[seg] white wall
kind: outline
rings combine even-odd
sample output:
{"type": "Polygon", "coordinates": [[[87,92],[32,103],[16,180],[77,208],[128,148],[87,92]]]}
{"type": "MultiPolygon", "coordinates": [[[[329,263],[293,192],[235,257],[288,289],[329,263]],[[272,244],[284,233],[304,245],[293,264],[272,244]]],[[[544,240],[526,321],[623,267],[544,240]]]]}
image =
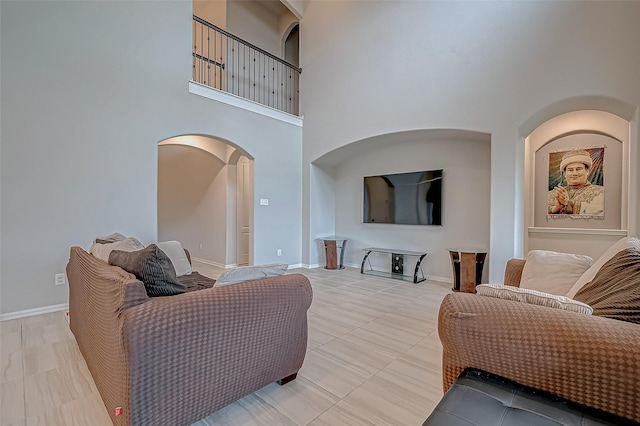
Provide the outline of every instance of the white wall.
{"type": "Polygon", "coordinates": [[[178,240],[190,251],[192,256],[226,266],[227,230],[227,208],[228,166],[218,158],[198,148],[179,145],[159,146],[158,157],[158,237],[159,241],[178,240]]]}
{"type": "MultiPolygon", "coordinates": [[[[640,86],[636,83],[640,70],[640,56],[635,54],[640,36],[640,2],[412,2],[341,1],[337,2],[309,2],[301,24],[301,111],[304,115],[304,187],[310,194],[317,192],[309,163],[336,149],[373,136],[417,129],[464,129],[491,134],[491,192],[490,243],[490,273],[492,281],[501,282],[506,260],[522,251],[523,214],[522,183],[525,129],[530,131],[555,115],[579,109],[601,109],[616,113],[628,120],[638,120],[636,110],[640,104],[640,86]]],[[[311,221],[305,230],[304,258],[312,265],[319,257],[313,241],[319,232],[311,221]]],[[[318,216],[324,208],[309,197],[305,199],[305,215],[318,216]]],[[[637,203],[638,187],[632,188],[633,204],[637,203]]],[[[631,169],[640,167],[637,153],[631,169]]],[[[638,135],[636,130],[633,148],[637,149],[638,135]]]]}
{"type": "Polygon", "coordinates": [[[0,5],[1,71],[1,219],[0,312],[7,313],[68,302],[67,286],[54,287],[54,274],[64,271],[71,245],[79,245],[88,249],[93,238],[116,231],[135,236],[146,243],[157,240],[157,143],[169,137],[186,134],[211,135],[244,148],[255,160],[255,198],[271,197],[271,204],[265,208],[256,208],[254,217],[255,263],[282,262],[297,264],[301,262],[301,128],[187,93],[191,73],[191,3],[182,1],[54,2],[1,1],[0,5]],[[276,248],[283,248],[283,257],[276,257],[276,248]]]}
{"type": "Polygon", "coordinates": [[[222,29],[226,29],[227,11],[227,1],[192,0],[193,8],[193,14],[217,26],[222,29]]]}
{"type": "Polygon", "coordinates": [[[227,31],[245,40],[278,57],[282,57],[282,33],[280,33],[280,22],[279,17],[260,4],[258,1],[234,0],[227,0],[227,31]]]}
{"type": "MultiPolygon", "coordinates": [[[[491,149],[489,140],[479,140],[458,135],[455,139],[433,139],[426,132],[413,132],[413,140],[390,144],[368,150],[338,165],[333,174],[335,181],[335,201],[336,205],[335,226],[337,235],[349,238],[344,262],[359,267],[363,256],[362,248],[379,247],[416,251],[425,251],[429,253],[422,265],[423,272],[431,278],[447,281],[453,281],[452,270],[448,248],[489,249],[491,149]],[[397,225],[387,224],[363,224],[363,176],[438,169],[444,169],[442,226],[397,225]]],[[[394,140],[394,134],[379,137],[394,140]]]]}

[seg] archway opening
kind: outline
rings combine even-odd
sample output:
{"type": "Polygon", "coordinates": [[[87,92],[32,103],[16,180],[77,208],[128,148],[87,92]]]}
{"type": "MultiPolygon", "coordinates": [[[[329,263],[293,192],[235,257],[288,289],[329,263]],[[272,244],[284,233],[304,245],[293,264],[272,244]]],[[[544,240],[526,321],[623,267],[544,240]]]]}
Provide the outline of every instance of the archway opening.
{"type": "Polygon", "coordinates": [[[241,148],[227,141],[209,136],[197,135],[185,135],[167,139],[158,143],[158,196],[157,200],[158,218],[158,239],[162,241],[169,240],[178,240],[190,251],[193,263],[214,268],[213,273],[227,267],[253,264],[253,157],[241,148]]]}
{"type": "Polygon", "coordinates": [[[295,66],[299,66],[299,24],[295,24],[289,32],[285,39],[284,48],[284,60],[295,66]]]}

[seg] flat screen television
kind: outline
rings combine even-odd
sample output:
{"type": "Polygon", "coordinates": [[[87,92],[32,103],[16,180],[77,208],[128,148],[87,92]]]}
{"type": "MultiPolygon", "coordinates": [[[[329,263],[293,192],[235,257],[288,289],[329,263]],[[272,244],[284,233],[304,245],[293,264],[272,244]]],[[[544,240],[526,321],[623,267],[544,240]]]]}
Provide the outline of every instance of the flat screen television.
{"type": "Polygon", "coordinates": [[[372,176],[364,176],[363,223],[372,223],[401,224],[410,225],[442,225],[442,192],[443,170],[432,170],[372,176]]]}

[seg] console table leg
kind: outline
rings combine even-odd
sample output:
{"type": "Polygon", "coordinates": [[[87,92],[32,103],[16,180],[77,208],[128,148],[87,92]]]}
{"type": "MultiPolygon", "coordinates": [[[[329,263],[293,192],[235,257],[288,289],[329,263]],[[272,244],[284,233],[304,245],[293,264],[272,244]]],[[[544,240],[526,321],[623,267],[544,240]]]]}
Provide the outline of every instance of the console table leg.
{"type": "Polygon", "coordinates": [[[364,257],[363,258],[361,266],[361,274],[365,273],[364,272],[365,262],[366,264],[367,259],[371,252],[372,251],[367,251],[364,257]]]}
{"type": "Polygon", "coordinates": [[[424,255],[421,255],[416,264],[415,271],[414,269],[413,283],[417,283],[425,280],[424,275],[425,274],[422,274],[422,278],[419,282],[418,279],[418,273],[419,269],[421,272],[421,268],[420,266],[422,261],[426,255],[427,254],[422,254],[424,255]]]}
{"type": "Polygon", "coordinates": [[[339,266],[338,264],[339,269],[344,269],[344,264],[343,262],[344,258],[344,254],[347,243],[347,241],[345,238],[342,242],[340,250],[339,266]]]}

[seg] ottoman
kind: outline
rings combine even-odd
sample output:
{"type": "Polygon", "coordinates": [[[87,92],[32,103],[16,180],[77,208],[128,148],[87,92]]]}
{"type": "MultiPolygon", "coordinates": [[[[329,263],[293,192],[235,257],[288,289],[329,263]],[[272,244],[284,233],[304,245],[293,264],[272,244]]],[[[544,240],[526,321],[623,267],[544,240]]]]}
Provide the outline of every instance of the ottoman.
{"type": "Polygon", "coordinates": [[[578,426],[613,425],[639,425],[637,423],[528,387],[519,384],[496,375],[475,369],[465,369],[447,392],[423,425],[438,426],[543,426],[574,425],[578,426]]]}

